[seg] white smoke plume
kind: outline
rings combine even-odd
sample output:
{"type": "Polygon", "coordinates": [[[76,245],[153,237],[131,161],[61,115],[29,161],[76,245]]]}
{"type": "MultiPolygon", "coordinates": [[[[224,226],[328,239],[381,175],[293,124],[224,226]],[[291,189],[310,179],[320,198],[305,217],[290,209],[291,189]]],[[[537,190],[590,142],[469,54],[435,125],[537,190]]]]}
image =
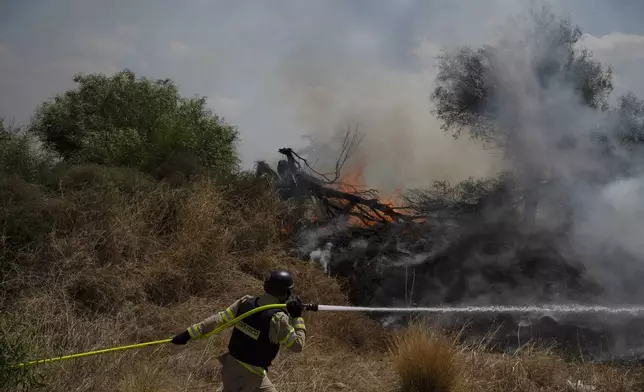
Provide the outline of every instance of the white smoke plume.
{"type": "MultiPolygon", "coordinates": [[[[568,54],[555,44],[565,15],[541,13],[541,3],[535,3],[516,18],[500,25],[499,35],[487,42],[492,48],[483,80],[494,87],[495,96],[487,100],[488,107],[480,109],[493,111],[491,126],[496,130],[490,142],[511,171],[513,182],[519,191],[539,190],[534,235],[517,236],[513,233],[485,233],[486,221],[507,214],[506,206],[492,207],[481,221],[462,219],[451,235],[428,231],[416,240],[444,244],[421,250],[414,244],[398,242],[397,252],[385,253],[387,239],[369,244],[364,252],[331,251],[336,261],[354,263],[359,255],[364,265],[357,267],[376,275],[381,267],[373,269],[370,265],[385,265],[389,268],[375,285],[370,286],[368,277],[364,278],[364,293],[372,289],[370,304],[378,306],[407,304],[432,305],[461,298],[469,305],[512,303],[568,302],[577,300],[578,294],[573,287],[565,287],[566,279],[556,280],[575,269],[602,289],[602,295],[592,297],[593,301],[607,304],[642,303],[644,290],[639,289],[644,272],[644,180],[640,158],[618,143],[614,132],[622,120],[611,111],[590,107],[582,98],[573,78],[554,77],[544,82],[543,64],[566,64],[568,54]],[[525,252],[531,245],[540,249],[532,257],[551,264],[549,277],[529,277],[530,261],[525,252]],[[614,149],[610,154],[603,151],[596,140],[602,135],[614,149]],[[491,268],[506,272],[509,277],[504,281],[485,272],[491,268]],[[477,245],[458,243],[468,230],[477,245]],[[503,241],[492,253],[486,249],[486,242],[503,241]],[[446,263],[456,264],[450,272],[446,263]]],[[[409,134],[402,127],[400,145],[396,138],[382,150],[368,144],[366,155],[398,157],[390,148],[414,149],[419,139],[405,139],[409,134]]],[[[386,116],[386,105],[365,117],[378,119],[386,116]]],[[[597,315],[583,321],[577,317],[572,321],[591,325],[603,317],[597,315]]],[[[629,320],[612,318],[608,324],[625,326],[629,320]]],[[[439,178],[428,171],[422,178],[428,183],[439,178]]],[[[342,117],[321,115],[314,123],[342,117]]],[[[460,146],[447,154],[461,153],[471,147],[460,146]]],[[[356,105],[337,105],[350,114],[356,105]]],[[[396,164],[391,172],[381,169],[384,177],[396,174],[396,164]]],[[[304,106],[309,97],[303,94],[296,99],[304,106]]],[[[318,106],[325,108],[333,101],[321,99],[318,106]]],[[[408,163],[403,160],[400,168],[404,173],[408,163]]],[[[424,146],[429,153],[434,146],[429,143],[424,146]]],[[[577,54],[582,53],[583,47],[577,46],[577,54]]],[[[464,166],[475,164],[465,159],[464,166]]]]}
{"type": "MultiPolygon", "coordinates": [[[[547,44],[548,31],[538,30],[528,21],[521,20],[508,26],[500,41],[493,68],[494,77],[501,85],[497,103],[501,125],[511,129],[512,144],[509,151],[515,164],[527,168],[528,173],[537,172],[546,174],[538,178],[523,177],[526,171],[516,170],[517,182],[552,179],[558,182],[549,190],[572,202],[574,212],[571,240],[577,253],[590,274],[607,292],[603,299],[608,302],[640,301],[644,299],[644,292],[634,289],[633,276],[640,276],[644,269],[644,248],[642,244],[644,228],[643,214],[644,186],[641,161],[636,154],[628,154],[625,147],[616,144],[617,151],[611,155],[601,155],[592,136],[599,134],[611,139],[617,124],[610,113],[596,110],[583,103],[580,94],[572,84],[562,81],[549,83],[545,88],[538,79],[539,73],[535,65],[544,60],[563,63],[565,54],[551,49],[547,44]],[[626,156],[628,170],[615,172],[613,168],[624,162],[626,156]],[[575,140],[574,147],[561,147],[564,140],[575,140]],[[590,179],[605,178],[599,182],[590,179]]],[[[541,215],[542,227],[547,227],[548,221],[557,219],[556,214],[547,214],[544,209],[541,215]]],[[[556,30],[558,21],[552,27],[556,30]]]]}

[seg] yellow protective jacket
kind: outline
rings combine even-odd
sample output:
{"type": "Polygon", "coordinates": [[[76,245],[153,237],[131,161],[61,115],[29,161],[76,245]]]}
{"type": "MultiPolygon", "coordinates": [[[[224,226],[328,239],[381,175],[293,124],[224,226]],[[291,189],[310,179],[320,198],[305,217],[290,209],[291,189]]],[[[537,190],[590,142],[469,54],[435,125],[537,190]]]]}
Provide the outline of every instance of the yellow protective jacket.
{"type": "MultiPolygon", "coordinates": [[[[302,317],[294,318],[290,317],[286,312],[276,312],[272,317],[269,329],[269,338],[272,343],[279,344],[293,352],[301,352],[305,344],[306,327],[302,317]]],[[[191,326],[187,329],[192,339],[198,338],[235,318],[239,304],[253,297],[246,295],[234,302],[225,309],[191,326]]],[[[259,305],[262,306],[272,304],[280,303],[276,298],[268,294],[265,294],[259,298],[259,305]]],[[[266,374],[264,369],[236,360],[251,372],[261,376],[266,374]]]]}

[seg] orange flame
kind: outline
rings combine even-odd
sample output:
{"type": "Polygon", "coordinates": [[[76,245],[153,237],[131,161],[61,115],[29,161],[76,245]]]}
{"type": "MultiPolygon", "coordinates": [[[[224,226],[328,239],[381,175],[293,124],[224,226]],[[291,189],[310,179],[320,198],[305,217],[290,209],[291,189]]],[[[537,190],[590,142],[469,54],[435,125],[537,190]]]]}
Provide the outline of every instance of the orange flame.
{"type": "MultiPolygon", "coordinates": [[[[367,165],[361,162],[348,170],[346,174],[340,178],[339,190],[349,193],[353,193],[357,191],[363,191],[368,189],[364,176],[364,170],[367,165]]],[[[400,189],[396,189],[393,194],[386,197],[380,198],[379,202],[392,208],[396,205],[394,204],[399,198],[400,189]]],[[[375,222],[364,222],[356,216],[349,216],[349,223],[351,224],[366,227],[375,225],[375,222]]],[[[393,220],[388,216],[381,216],[371,210],[367,210],[367,214],[376,220],[383,219],[392,222],[393,220]]],[[[346,201],[342,201],[343,205],[347,203],[346,201]]]]}

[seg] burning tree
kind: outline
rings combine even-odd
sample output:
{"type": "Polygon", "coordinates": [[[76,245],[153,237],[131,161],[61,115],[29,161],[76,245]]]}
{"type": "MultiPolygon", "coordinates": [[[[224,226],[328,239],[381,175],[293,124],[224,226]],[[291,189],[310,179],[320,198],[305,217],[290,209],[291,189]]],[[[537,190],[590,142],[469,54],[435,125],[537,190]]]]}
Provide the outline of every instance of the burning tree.
{"type": "Polygon", "coordinates": [[[280,160],[275,171],[264,161],[258,161],[255,172],[259,176],[266,176],[273,180],[282,199],[295,201],[301,203],[312,200],[314,207],[314,219],[325,222],[343,217],[348,217],[350,223],[367,227],[371,227],[381,224],[386,225],[392,223],[413,221],[415,217],[399,212],[403,207],[396,207],[390,202],[382,202],[378,197],[378,192],[374,189],[367,189],[355,182],[356,177],[360,177],[364,167],[358,167],[355,172],[346,175],[342,174],[343,169],[351,156],[356,150],[362,138],[361,134],[347,130],[343,139],[339,156],[331,173],[321,173],[314,169],[308,160],[289,148],[282,148],[277,151],[284,155],[285,159],[280,160]]]}

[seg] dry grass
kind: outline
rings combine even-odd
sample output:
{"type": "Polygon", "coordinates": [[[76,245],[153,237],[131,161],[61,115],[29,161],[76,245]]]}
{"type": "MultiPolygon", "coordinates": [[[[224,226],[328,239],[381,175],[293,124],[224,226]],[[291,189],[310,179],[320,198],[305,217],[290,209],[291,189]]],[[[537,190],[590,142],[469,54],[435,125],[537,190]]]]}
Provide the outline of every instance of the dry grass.
{"type": "MultiPolygon", "coordinates": [[[[208,179],[182,188],[174,188],[124,170],[95,167],[76,167],[57,174],[48,188],[6,179],[0,185],[0,198],[12,202],[0,211],[0,220],[4,234],[3,261],[12,267],[2,285],[1,309],[23,321],[30,331],[22,331],[31,359],[165,338],[221,309],[242,295],[261,292],[263,275],[271,268],[285,267],[294,271],[300,293],[307,301],[346,304],[347,299],[336,282],[312,265],[290,257],[284,245],[283,225],[290,224],[288,207],[278,202],[257,179],[243,177],[224,185],[208,179]]],[[[135,391],[214,390],[219,383],[216,356],[225,351],[225,334],[205,342],[196,342],[184,347],[164,346],[42,365],[37,369],[44,377],[48,391],[135,391]]],[[[354,389],[370,372],[367,359],[343,373],[334,369],[340,361],[358,362],[358,352],[377,359],[377,350],[383,347],[384,333],[374,323],[363,317],[312,314],[307,316],[310,333],[306,352],[296,358],[284,354],[275,368],[273,378],[282,390],[333,390],[333,384],[344,383],[354,389]]]]}
{"type": "Polygon", "coordinates": [[[390,354],[398,379],[397,383],[399,391],[435,392],[473,391],[488,392],[509,392],[513,391],[532,392],[586,392],[595,391],[628,392],[643,391],[644,372],[638,369],[620,369],[595,364],[565,361],[552,350],[527,345],[511,355],[492,354],[485,346],[485,340],[472,344],[457,344],[458,339],[450,334],[445,334],[433,327],[425,320],[411,325],[396,336],[390,346],[390,354]]]}
{"type": "Polygon", "coordinates": [[[400,390],[412,392],[455,392],[461,390],[461,365],[458,360],[458,353],[454,341],[449,340],[446,336],[438,334],[435,329],[430,328],[426,323],[414,323],[394,337],[390,351],[394,367],[400,379],[400,390]]]}
{"type": "Polygon", "coordinates": [[[565,360],[560,357],[553,348],[538,347],[532,343],[528,343],[516,351],[505,355],[491,354],[486,350],[483,344],[464,347],[462,351],[462,361],[468,364],[467,371],[462,377],[468,380],[469,389],[494,392],[519,391],[534,392],[538,391],[553,392],[557,391],[584,392],[596,391],[627,392],[642,391],[640,381],[643,373],[637,367],[629,368],[618,368],[576,360],[565,360]]]}
{"type": "MultiPolygon", "coordinates": [[[[0,308],[4,318],[21,320],[20,324],[11,323],[28,351],[29,357],[34,359],[165,338],[224,307],[243,294],[260,292],[263,274],[270,268],[285,267],[294,271],[301,297],[310,302],[346,304],[348,300],[337,282],[312,265],[290,257],[282,229],[294,219],[288,207],[278,202],[257,179],[242,176],[224,184],[206,180],[179,188],[154,181],[126,170],[95,167],[76,167],[53,174],[48,184],[38,186],[7,178],[0,179],[0,226],[3,234],[0,269],[0,308]]],[[[280,391],[391,391],[398,390],[415,391],[566,391],[566,380],[588,382],[602,391],[641,391],[637,376],[624,370],[564,362],[551,353],[528,349],[511,356],[488,355],[480,347],[458,346],[435,330],[419,324],[394,338],[389,356],[385,350],[388,335],[373,322],[360,314],[306,314],[309,333],[306,352],[296,355],[281,353],[270,376],[280,391]]],[[[51,392],[110,391],[216,391],[220,387],[217,358],[225,349],[228,333],[181,347],[167,345],[37,366],[51,392]]]]}

